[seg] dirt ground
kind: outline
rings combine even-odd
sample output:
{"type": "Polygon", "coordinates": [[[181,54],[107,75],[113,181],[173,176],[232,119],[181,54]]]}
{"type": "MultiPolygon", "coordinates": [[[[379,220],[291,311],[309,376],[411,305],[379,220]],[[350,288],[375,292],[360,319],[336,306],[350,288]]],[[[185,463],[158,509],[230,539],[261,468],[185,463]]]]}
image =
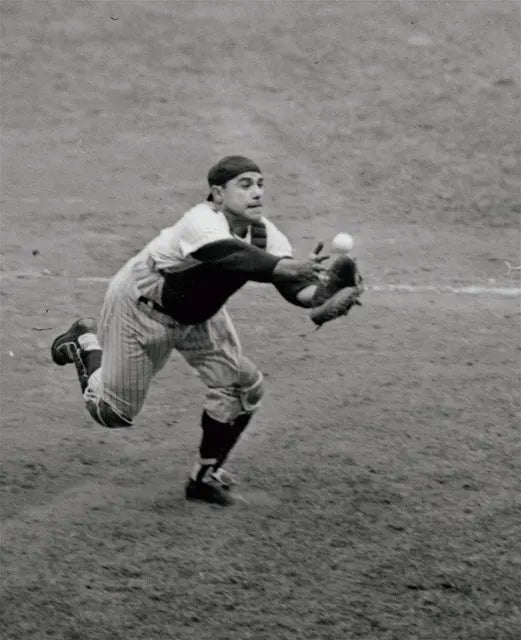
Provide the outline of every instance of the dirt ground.
{"type": "Polygon", "coordinates": [[[322,2],[292,1],[92,2],[1,0],[2,150],[1,410],[2,608],[0,634],[6,640],[58,639],[63,640],[304,640],[502,640],[520,638],[521,608],[519,329],[519,227],[520,5],[516,2],[322,2]],[[240,478],[241,501],[229,510],[185,502],[182,488],[198,447],[202,383],[175,354],[155,383],[133,430],[111,432],[93,424],[83,407],[73,369],[53,367],[48,345],[75,317],[98,314],[108,277],[143,244],[206,195],[205,172],[220,156],[239,152],[257,159],[268,184],[265,212],[290,238],[298,256],[342,229],[356,237],[355,254],[367,283],[363,307],[315,332],[304,310],[289,306],[269,285],[244,287],[228,304],[245,350],[266,375],[267,400],[229,462],[240,478]],[[457,292],[480,287],[478,294],[457,292]]]}

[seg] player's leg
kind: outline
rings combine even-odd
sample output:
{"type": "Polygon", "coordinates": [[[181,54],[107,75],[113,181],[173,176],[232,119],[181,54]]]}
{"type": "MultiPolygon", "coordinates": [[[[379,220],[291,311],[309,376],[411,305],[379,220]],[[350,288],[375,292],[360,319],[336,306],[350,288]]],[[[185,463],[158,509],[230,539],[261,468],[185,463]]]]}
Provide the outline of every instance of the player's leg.
{"type": "Polygon", "coordinates": [[[71,326],[68,331],[56,338],[51,347],[51,355],[54,362],[60,366],[74,363],[86,407],[91,415],[99,424],[109,427],[127,427],[132,425],[132,419],[116,409],[103,398],[101,381],[102,377],[102,370],[103,352],[99,343],[97,335],[96,323],[93,319],[88,318],[75,321],[71,326]]]}
{"type": "Polygon", "coordinates": [[[230,427],[227,431],[227,436],[224,441],[216,463],[213,465],[212,476],[227,484],[226,475],[222,473],[222,466],[227,459],[230,453],[249,423],[255,412],[259,408],[264,392],[264,382],[262,374],[248,358],[239,355],[237,363],[237,389],[239,396],[240,406],[235,408],[231,414],[235,414],[237,410],[242,411],[233,419],[227,423],[230,427]]]}
{"type": "MultiPolygon", "coordinates": [[[[114,300],[105,305],[100,324],[100,342],[103,349],[101,368],[92,375],[84,394],[87,407],[95,419],[101,409],[101,418],[107,405],[119,416],[131,424],[143,407],[152,379],[164,365],[172,352],[178,335],[179,324],[161,315],[162,322],[158,321],[158,315],[128,296],[117,295],[114,300]]],[[[105,426],[125,426],[120,424],[108,424],[105,426]]]]}
{"type": "Polygon", "coordinates": [[[146,315],[131,298],[109,286],[102,311],[98,339],[93,321],[78,321],[64,334],[55,340],[51,350],[54,362],[61,365],[73,362],[76,366],[87,410],[99,424],[109,427],[127,427],[132,425],[134,418],[142,408],[152,378],[165,363],[173,348],[175,340],[175,332],[146,315]]]}
{"type": "Polygon", "coordinates": [[[96,322],[92,317],[76,320],[67,331],[56,338],[51,347],[51,355],[54,362],[60,366],[68,364],[74,364],[76,369],[82,393],[90,414],[96,421],[104,426],[117,427],[131,426],[132,420],[125,417],[115,410],[102,398],[100,394],[93,391],[96,385],[95,381],[100,379],[102,359],[102,350],[98,340],[96,322]]]}
{"type": "Polygon", "coordinates": [[[203,433],[200,445],[200,457],[193,468],[187,488],[187,497],[227,504],[232,500],[220,486],[214,495],[213,483],[209,482],[213,475],[219,479],[218,471],[239,439],[259,405],[263,394],[263,382],[262,375],[248,359],[242,356],[239,340],[227,312],[223,309],[209,321],[193,327],[184,338],[183,343],[175,346],[191,366],[197,369],[207,387],[207,391],[201,423],[203,433]]]}

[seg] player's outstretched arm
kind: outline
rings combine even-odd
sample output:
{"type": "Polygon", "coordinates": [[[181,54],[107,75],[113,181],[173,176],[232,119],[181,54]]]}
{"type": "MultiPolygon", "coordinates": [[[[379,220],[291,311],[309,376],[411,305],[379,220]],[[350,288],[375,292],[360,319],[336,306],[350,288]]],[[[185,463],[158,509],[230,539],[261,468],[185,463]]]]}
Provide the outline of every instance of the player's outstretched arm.
{"type": "Polygon", "coordinates": [[[250,280],[275,284],[298,283],[305,285],[318,282],[319,273],[325,269],[318,263],[312,260],[296,260],[292,258],[276,256],[240,240],[234,239],[226,239],[210,243],[193,252],[192,256],[202,262],[211,264],[224,270],[243,275],[250,280]]]}

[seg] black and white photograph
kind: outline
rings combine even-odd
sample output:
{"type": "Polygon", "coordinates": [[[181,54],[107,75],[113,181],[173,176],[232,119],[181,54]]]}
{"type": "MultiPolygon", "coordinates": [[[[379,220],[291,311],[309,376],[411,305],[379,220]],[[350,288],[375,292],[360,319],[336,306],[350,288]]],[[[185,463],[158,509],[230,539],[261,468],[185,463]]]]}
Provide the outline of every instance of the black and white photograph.
{"type": "Polygon", "coordinates": [[[0,638],[7,640],[519,640],[521,633],[521,2],[515,0],[0,0],[0,520],[0,638]]]}

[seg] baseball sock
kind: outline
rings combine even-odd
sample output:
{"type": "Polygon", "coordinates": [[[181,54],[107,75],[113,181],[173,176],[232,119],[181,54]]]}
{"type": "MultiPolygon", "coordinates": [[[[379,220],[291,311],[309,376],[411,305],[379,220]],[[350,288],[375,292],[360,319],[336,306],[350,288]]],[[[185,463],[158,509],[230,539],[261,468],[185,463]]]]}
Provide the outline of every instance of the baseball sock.
{"type": "Polygon", "coordinates": [[[75,364],[81,387],[82,393],[87,388],[89,377],[101,366],[102,352],[99,343],[95,334],[91,333],[86,333],[78,337],[78,342],[80,349],[76,350],[75,364]]]}
{"type": "Polygon", "coordinates": [[[227,458],[239,439],[252,417],[252,413],[245,413],[238,416],[233,422],[228,425],[228,430],[226,440],[221,449],[217,458],[217,460],[212,469],[216,471],[220,468],[227,458]]]}
{"type": "Polygon", "coordinates": [[[199,461],[195,463],[191,475],[192,480],[199,481],[203,480],[208,470],[212,469],[217,462],[220,454],[227,442],[227,438],[230,424],[220,422],[211,417],[205,410],[202,415],[201,422],[203,433],[199,450],[200,456],[199,461]]]}

